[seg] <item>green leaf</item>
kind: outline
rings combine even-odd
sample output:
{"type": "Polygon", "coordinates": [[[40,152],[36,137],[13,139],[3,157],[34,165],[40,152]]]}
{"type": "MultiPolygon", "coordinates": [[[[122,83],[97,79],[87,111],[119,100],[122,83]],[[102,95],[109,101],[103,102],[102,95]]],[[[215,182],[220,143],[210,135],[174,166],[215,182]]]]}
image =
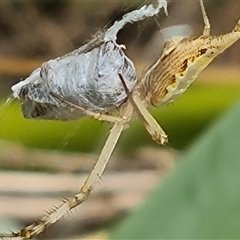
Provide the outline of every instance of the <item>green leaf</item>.
{"type": "Polygon", "coordinates": [[[153,192],[143,205],[132,214],[112,235],[112,239],[211,239],[240,239],[240,102],[227,115],[211,128],[207,130],[203,136],[198,140],[179,162],[172,172],[153,192]]]}

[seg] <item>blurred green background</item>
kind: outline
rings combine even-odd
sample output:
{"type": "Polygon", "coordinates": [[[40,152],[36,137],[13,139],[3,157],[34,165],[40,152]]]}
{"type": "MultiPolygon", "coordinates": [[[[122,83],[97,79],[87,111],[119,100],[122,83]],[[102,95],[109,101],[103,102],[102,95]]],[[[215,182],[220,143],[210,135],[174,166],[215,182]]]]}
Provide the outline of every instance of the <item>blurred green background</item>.
{"type": "MultiPolygon", "coordinates": [[[[36,1],[19,2],[15,1],[7,1],[0,4],[0,97],[1,101],[0,114],[0,138],[19,143],[31,148],[58,149],[70,151],[81,151],[86,152],[99,151],[108,133],[109,125],[88,119],[67,123],[27,120],[22,117],[19,104],[15,101],[10,105],[4,103],[11,93],[10,86],[27,76],[38,66],[43,62],[66,53],[81,45],[95,33],[110,25],[125,13],[141,5],[142,1],[57,1],[46,1],[42,2],[36,1]]],[[[239,45],[236,44],[217,59],[211,66],[183,96],[173,104],[162,109],[153,109],[152,112],[169,135],[171,147],[181,150],[185,148],[212,120],[218,116],[238,98],[238,91],[240,87],[238,71],[238,66],[240,62],[239,53],[239,45]]],[[[118,35],[118,43],[124,43],[127,47],[126,54],[134,61],[140,79],[143,69],[150,65],[160,55],[163,42],[158,33],[159,29],[176,24],[189,24],[195,34],[200,34],[203,27],[202,18],[198,1],[188,2],[188,8],[185,8],[184,2],[169,2],[169,17],[164,16],[162,12],[157,17],[140,22],[136,24],[126,26],[118,35]]],[[[211,1],[206,1],[205,5],[212,25],[213,34],[224,33],[231,30],[235,24],[238,12],[235,3],[223,1],[216,5],[211,1]],[[228,21],[218,18],[223,12],[228,21]]],[[[152,142],[139,120],[134,120],[132,126],[124,134],[119,145],[121,152],[127,152],[143,145],[159,146],[152,142]]]]}
{"type": "MultiPolygon", "coordinates": [[[[2,105],[0,123],[1,127],[0,136],[3,139],[19,143],[31,148],[56,149],[70,151],[91,152],[100,150],[109,131],[111,126],[107,123],[103,123],[89,118],[85,118],[74,122],[60,122],[37,120],[30,120],[24,119],[21,113],[20,105],[17,101],[13,103],[5,105],[3,100],[2,105]]],[[[222,83],[200,83],[196,84],[179,99],[175,103],[161,109],[156,108],[151,111],[153,115],[163,127],[169,136],[170,146],[176,149],[181,150],[188,146],[199,133],[209,125],[214,119],[218,117],[235,101],[239,98],[240,86],[237,82],[232,84],[222,83]]],[[[131,123],[129,128],[123,134],[118,146],[121,153],[127,153],[143,146],[148,146],[159,147],[156,143],[152,141],[140,120],[135,118],[131,123]]]]}
{"type": "Polygon", "coordinates": [[[240,239],[240,230],[239,226],[240,218],[240,209],[239,205],[240,197],[240,177],[239,173],[240,165],[239,149],[240,135],[239,121],[240,117],[240,101],[236,105],[222,117],[211,126],[185,153],[180,159],[176,167],[152,192],[148,199],[127,218],[115,227],[111,239],[240,239]]]}

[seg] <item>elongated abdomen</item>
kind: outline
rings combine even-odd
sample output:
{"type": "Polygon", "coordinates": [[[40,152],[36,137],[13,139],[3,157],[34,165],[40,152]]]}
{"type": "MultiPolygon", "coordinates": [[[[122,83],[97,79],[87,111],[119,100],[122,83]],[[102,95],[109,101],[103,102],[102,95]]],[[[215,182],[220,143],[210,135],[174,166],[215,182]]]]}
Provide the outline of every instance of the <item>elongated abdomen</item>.
{"type": "Polygon", "coordinates": [[[240,38],[240,32],[236,31],[238,24],[232,32],[224,35],[216,36],[210,36],[206,37],[204,36],[188,38],[183,39],[177,43],[172,42],[168,42],[161,57],[148,71],[138,87],[142,93],[148,105],[160,106],[171,102],[185,91],[189,86],[208,65],[216,57],[240,38]]]}

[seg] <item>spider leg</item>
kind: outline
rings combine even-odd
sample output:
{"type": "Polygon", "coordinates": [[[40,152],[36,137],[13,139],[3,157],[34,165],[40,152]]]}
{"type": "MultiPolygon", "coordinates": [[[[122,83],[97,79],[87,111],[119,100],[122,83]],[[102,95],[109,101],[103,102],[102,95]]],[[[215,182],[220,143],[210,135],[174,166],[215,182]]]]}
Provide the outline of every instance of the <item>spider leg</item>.
{"type": "Polygon", "coordinates": [[[64,199],[62,204],[50,211],[44,216],[30,225],[16,233],[12,232],[8,234],[0,234],[0,239],[7,240],[22,240],[31,239],[40,234],[48,227],[58,221],[65,213],[81,204],[87,199],[89,195],[95,187],[101,177],[104,170],[115,147],[120,136],[126,125],[131,118],[133,113],[133,108],[130,102],[128,102],[121,105],[119,112],[120,119],[122,119],[122,122],[116,122],[112,128],[109,136],[94,167],[90,174],[88,176],[85,182],[81,188],[78,194],[73,197],[67,198],[64,199]]]}
{"type": "Polygon", "coordinates": [[[203,36],[208,36],[210,35],[211,27],[210,22],[206,13],[205,6],[204,8],[203,0],[199,0],[200,2],[201,9],[203,18],[204,24],[203,36]]]}
{"type": "Polygon", "coordinates": [[[108,115],[103,113],[98,113],[91,111],[90,111],[75,104],[65,99],[61,96],[53,92],[50,92],[50,93],[54,98],[63,103],[69,106],[70,107],[77,109],[80,111],[81,111],[87,115],[101,121],[114,122],[112,123],[121,122],[122,120],[120,117],[108,115]]]}
{"type": "Polygon", "coordinates": [[[152,137],[153,140],[163,145],[168,142],[167,141],[167,136],[164,131],[147,109],[144,104],[140,96],[139,90],[135,89],[131,94],[129,91],[123,78],[121,74],[119,74],[119,77],[124,87],[129,100],[132,104],[139,117],[143,122],[147,130],[152,137]]]}
{"type": "Polygon", "coordinates": [[[167,135],[158,123],[150,113],[144,104],[140,96],[140,94],[139,92],[135,90],[132,95],[132,99],[134,103],[134,105],[139,116],[143,121],[144,125],[145,125],[146,129],[152,137],[153,140],[163,145],[167,143],[168,141],[167,135]]]}
{"type": "Polygon", "coordinates": [[[133,108],[131,104],[127,102],[120,106],[120,114],[121,119],[126,119],[121,122],[117,123],[115,123],[106,142],[104,146],[97,162],[94,168],[88,177],[86,181],[81,189],[82,192],[86,193],[91,192],[91,191],[95,186],[97,182],[101,176],[105,168],[114,149],[121,134],[121,133],[125,128],[127,124],[130,120],[132,116],[133,112],[133,108]]]}

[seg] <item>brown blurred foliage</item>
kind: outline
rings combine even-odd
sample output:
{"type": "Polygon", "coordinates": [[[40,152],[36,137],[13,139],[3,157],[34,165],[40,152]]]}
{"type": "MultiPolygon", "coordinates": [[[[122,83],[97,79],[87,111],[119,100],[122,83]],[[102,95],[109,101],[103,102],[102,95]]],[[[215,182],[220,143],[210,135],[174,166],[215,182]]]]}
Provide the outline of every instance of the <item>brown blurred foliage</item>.
{"type": "MultiPolygon", "coordinates": [[[[82,45],[95,34],[104,28],[109,26],[124,14],[146,3],[142,1],[129,1],[125,0],[113,1],[102,0],[98,1],[31,1],[5,1],[0,3],[0,94],[4,92],[10,93],[10,87],[13,83],[18,82],[21,77],[26,77],[35,68],[40,65],[43,61],[60,56],[82,45]]],[[[118,42],[127,45],[127,53],[136,64],[147,65],[161,53],[161,49],[157,49],[151,40],[155,32],[164,27],[179,24],[189,24],[195,34],[200,34],[203,27],[203,23],[198,0],[191,1],[179,0],[169,2],[169,16],[167,17],[162,13],[157,17],[153,19],[148,19],[136,24],[128,25],[119,33],[118,42]]],[[[218,34],[225,33],[231,30],[239,18],[240,8],[240,1],[213,1],[206,0],[205,4],[212,26],[212,34],[218,34]]],[[[221,63],[227,62],[229,63],[240,64],[239,54],[236,54],[240,49],[239,45],[224,54],[224,56],[216,62],[221,63]]]]}

